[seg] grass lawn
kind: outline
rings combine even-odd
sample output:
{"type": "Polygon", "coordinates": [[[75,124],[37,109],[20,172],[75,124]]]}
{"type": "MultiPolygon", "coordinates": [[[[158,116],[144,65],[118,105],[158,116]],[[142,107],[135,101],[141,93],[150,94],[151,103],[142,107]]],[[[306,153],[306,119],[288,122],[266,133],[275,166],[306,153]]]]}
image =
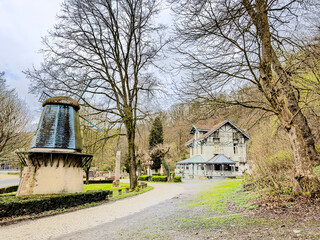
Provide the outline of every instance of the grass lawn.
{"type": "Polygon", "coordinates": [[[85,184],[84,187],[84,191],[95,190],[114,190],[128,188],[130,187],[130,184],[128,183],[120,183],[120,187],[116,188],[114,188],[113,189],[112,184],[85,184]]]}
{"type": "Polygon", "coordinates": [[[113,191],[113,197],[108,200],[112,200],[110,201],[118,200],[124,198],[129,197],[146,192],[153,189],[153,187],[149,186],[147,188],[141,189],[140,188],[139,192],[131,191],[133,192],[126,193],[123,191],[122,190],[122,195],[118,195],[118,189],[123,189],[131,187],[129,183],[120,183],[120,187],[114,188],[113,189],[112,184],[85,184],[84,187],[84,191],[104,190],[109,190],[113,191]]]}
{"type": "Polygon", "coordinates": [[[195,207],[200,205],[204,205],[209,208],[219,211],[225,210],[226,206],[225,201],[233,195],[240,187],[242,183],[242,180],[237,179],[234,179],[230,180],[226,180],[222,181],[217,185],[215,185],[211,188],[203,193],[187,205],[190,207],[195,207]]]}
{"type": "Polygon", "coordinates": [[[259,196],[256,192],[241,191],[242,180],[238,179],[231,179],[229,180],[224,180],[220,181],[187,204],[188,207],[195,208],[197,213],[190,218],[180,219],[181,225],[184,228],[197,230],[200,228],[210,228],[214,227],[226,229],[231,228],[255,226],[257,224],[268,225],[277,223],[277,221],[267,221],[262,218],[249,217],[242,214],[242,210],[250,210],[256,207],[251,200],[259,196]]]}
{"type": "Polygon", "coordinates": [[[19,173],[15,174],[0,174],[0,180],[12,179],[16,179],[19,178],[19,173]]]}

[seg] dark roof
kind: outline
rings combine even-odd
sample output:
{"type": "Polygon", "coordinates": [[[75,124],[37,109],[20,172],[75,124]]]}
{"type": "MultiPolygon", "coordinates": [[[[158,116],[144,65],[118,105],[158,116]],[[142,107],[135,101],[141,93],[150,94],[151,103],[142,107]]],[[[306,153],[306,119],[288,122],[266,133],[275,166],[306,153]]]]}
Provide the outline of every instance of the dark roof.
{"type": "Polygon", "coordinates": [[[204,159],[199,155],[195,155],[197,156],[194,156],[190,158],[177,162],[176,164],[191,164],[198,163],[196,164],[206,163],[204,159]]]}
{"type": "Polygon", "coordinates": [[[198,140],[205,139],[210,135],[221,127],[228,123],[235,128],[242,134],[243,134],[243,136],[249,140],[250,138],[246,133],[234,124],[229,120],[225,120],[225,121],[218,124],[212,127],[212,129],[205,134],[201,136],[200,136],[198,140]]]}
{"type": "Polygon", "coordinates": [[[229,158],[222,154],[218,154],[220,155],[217,155],[208,161],[207,162],[207,163],[218,164],[234,164],[235,162],[229,158]]]}
{"type": "MultiPolygon", "coordinates": [[[[209,136],[214,132],[224,125],[228,123],[236,129],[248,140],[251,138],[242,130],[234,124],[229,120],[225,120],[225,121],[219,123],[215,125],[208,130],[206,130],[207,132],[199,137],[197,140],[201,140],[205,139],[209,136]]],[[[193,142],[194,138],[193,136],[192,138],[185,143],[186,146],[190,145],[193,142]]],[[[193,124],[189,131],[191,134],[192,129],[197,129],[199,130],[200,128],[194,125],[193,124]]],[[[198,126],[209,128],[207,126],[199,125],[198,126]]],[[[201,130],[205,130],[203,129],[201,129],[201,130]]]]}

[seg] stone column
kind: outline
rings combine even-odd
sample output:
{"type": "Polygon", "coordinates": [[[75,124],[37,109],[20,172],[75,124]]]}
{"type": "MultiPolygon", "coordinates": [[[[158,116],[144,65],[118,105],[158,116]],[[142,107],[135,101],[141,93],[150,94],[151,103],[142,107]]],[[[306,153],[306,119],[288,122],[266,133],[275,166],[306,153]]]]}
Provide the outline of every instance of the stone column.
{"type": "Polygon", "coordinates": [[[120,185],[120,181],[121,163],[120,165],[121,159],[121,151],[117,151],[116,156],[115,172],[115,180],[113,182],[113,187],[119,187],[120,185]]]}

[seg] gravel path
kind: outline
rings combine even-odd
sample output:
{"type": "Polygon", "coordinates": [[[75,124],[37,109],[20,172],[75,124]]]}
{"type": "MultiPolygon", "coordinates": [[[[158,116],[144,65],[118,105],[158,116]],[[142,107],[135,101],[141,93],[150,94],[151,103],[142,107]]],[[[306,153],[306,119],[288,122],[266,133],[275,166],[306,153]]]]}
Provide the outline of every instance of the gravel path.
{"type": "MultiPolygon", "coordinates": [[[[185,204],[189,201],[196,195],[207,187],[213,186],[221,182],[219,181],[211,182],[213,181],[191,181],[190,182],[178,185],[184,189],[180,193],[171,198],[144,209],[137,214],[132,214],[128,216],[114,220],[114,221],[89,228],[58,237],[57,239],[80,240],[90,239],[91,240],[99,239],[118,240],[126,240],[155,239],[174,239],[179,240],[192,239],[196,239],[194,233],[190,233],[189,231],[182,231],[178,226],[180,221],[186,218],[191,218],[195,215],[203,213],[202,211],[196,213],[188,208],[185,204]]],[[[165,184],[169,187],[172,184],[165,184]]]]}
{"type": "Polygon", "coordinates": [[[85,231],[88,229],[112,222],[113,220],[135,214],[151,206],[155,205],[172,198],[184,192],[186,184],[159,184],[151,183],[154,189],[146,193],[130,198],[120,200],[115,202],[109,203],[94,207],[80,210],[75,212],[68,213],[34,220],[30,220],[7,226],[0,227],[0,239],[49,239],[54,238],[61,239],[60,236],[80,231],[85,231]]]}

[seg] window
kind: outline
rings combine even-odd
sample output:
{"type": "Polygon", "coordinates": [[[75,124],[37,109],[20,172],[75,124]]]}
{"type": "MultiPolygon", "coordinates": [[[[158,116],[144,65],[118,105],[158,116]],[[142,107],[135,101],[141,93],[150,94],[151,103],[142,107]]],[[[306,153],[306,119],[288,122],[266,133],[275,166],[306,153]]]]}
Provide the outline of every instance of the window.
{"type": "Polygon", "coordinates": [[[238,143],[234,143],[233,146],[234,154],[238,154],[238,143]]]}
{"type": "Polygon", "coordinates": [[[214,142],[216,142],[220,140],[219,137],[219,131],[217,131],[213,133],[212,136],[214,142]]]}

